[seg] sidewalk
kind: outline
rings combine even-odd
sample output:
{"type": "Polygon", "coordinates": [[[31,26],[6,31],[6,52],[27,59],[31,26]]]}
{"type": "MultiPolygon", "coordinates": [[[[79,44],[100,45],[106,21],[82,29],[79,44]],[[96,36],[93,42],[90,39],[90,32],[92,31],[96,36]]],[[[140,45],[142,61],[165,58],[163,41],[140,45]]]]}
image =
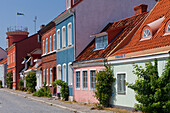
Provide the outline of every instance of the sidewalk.
{"type": "Polygon", "coordinates": [[[22,97],[25,98],[40,102],[47,104],[51,106],[53,106],[65,109],[72,111],[76,113],[76,112],[81,113],[113,113],[113,111],[99,110],[89,110],[94,106],[82,105],[72,102],[64,102],[60,100],[58,100],[52,97],[53,98],[39,97],[32,96],[32,94],[27,94],[27,92],[24,92],[16,90],[4,88],[1,88],[0,90],[2,91],[9,92],[9,93],[17,95],[22,97]]]}

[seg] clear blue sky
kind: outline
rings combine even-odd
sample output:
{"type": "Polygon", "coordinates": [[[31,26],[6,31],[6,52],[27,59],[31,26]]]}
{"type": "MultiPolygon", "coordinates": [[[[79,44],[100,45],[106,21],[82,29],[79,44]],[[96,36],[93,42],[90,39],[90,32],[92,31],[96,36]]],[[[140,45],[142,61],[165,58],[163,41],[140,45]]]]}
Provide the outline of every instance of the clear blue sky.
{"type": "Polygon", "coordinates": [[[37,28],[36,26],[37,32],[40,28],[40,25],[45,24],[47,24],[61,13],[66,9],[66,0],[0,0],[0,47],[3,47],[1,48],[6,49],[6,37],[7,27],[14,26],[16,26],[17,22],[17,12],[25,13],[24,14],[24,16],[18,16],[18,25],[21,26],[27,26],[30,34],[28,35],[31,35],[35,33],[33,19],[34,21],[35,16],[37,16],[37,28]]]}

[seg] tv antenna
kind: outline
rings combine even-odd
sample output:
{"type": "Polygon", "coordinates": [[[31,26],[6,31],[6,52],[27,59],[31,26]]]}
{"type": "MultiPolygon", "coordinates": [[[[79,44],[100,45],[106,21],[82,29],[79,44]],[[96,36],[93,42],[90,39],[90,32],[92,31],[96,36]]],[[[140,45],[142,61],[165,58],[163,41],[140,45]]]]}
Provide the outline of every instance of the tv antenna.
{"type": "Polygon", "coordinates": [[[36,25],[37,17],[36,15],[33,21],[35,25],[34,27],[35,31],[36,34],[36,25]]]}

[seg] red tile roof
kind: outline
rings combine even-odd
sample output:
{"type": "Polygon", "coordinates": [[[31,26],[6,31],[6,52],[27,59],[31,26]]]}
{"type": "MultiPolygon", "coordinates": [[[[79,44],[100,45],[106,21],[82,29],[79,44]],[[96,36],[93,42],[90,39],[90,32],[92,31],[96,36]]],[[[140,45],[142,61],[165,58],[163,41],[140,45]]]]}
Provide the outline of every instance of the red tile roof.
{"type": "Polygon", "coordinates": [[[113,48],[114,50],[116,46],[127,36],[128,36],[129,32],[131,32],[140,22],[144,20],[144,19],[147,15],[149,13],[145,13],[138,15],[134,16],[118,21],[115,22],[111,24],[107,24],[109,25],[107,26],[101,31],[104,32],[104,31],[108,33],[108,39],[110,38],[115,40],[113,41],[109,44],[107,48],[100,50],[98,50],[94,51],[95,47],[95,39],[93,39],[91,43],[86,47],[76,59],[75,61],[79,61],[90,60],[99,58],[103,58],[107,56],[110,52],[112,52],[113,48]],[[115,36],[115,33],[120,34],[115,36]],[[121,32],[118,30],[120,30],[121,28],[121,32]],[[118,31],[120,32],[118,33],[117,33],[118,31]]]}
{"type": "Polygon", "coordinates": [[[153,9],[150,13],[146,19],[140,27],[129,43],[118,51],[111,55],[111,56],[115,56],[130,53],[145,50],[156,48],[167,46],[170,46],[170,35],[164,35],[166,31],[165,32],[165,27],[168,20],[170,20],[170,0],[160,0],[153,9]],[[163,21],[161,26],[158,30],[152,37],[151,39],[143,41],[140,41],[142,37],[142,31],[145,26],[150,23],[163,17],[164,15],[165,17],[164,21],[163,21]]]}

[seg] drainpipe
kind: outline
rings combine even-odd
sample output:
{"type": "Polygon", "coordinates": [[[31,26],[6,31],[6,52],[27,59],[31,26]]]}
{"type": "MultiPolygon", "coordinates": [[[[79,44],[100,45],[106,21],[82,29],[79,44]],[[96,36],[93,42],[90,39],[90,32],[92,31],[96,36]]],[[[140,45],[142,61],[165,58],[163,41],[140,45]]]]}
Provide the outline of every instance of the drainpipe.
{"type": "Polygon", "coordinates": [[[76,24],[75,26],[76,22],[75,11],[75,9],[70,9],[69,12],[70,13],[73,15],[73,31],[74,45],[74,61],[76,57],[76,38],[75,40],[76,36],[76,32],[75,34],[76,30],[76,24]]]}

